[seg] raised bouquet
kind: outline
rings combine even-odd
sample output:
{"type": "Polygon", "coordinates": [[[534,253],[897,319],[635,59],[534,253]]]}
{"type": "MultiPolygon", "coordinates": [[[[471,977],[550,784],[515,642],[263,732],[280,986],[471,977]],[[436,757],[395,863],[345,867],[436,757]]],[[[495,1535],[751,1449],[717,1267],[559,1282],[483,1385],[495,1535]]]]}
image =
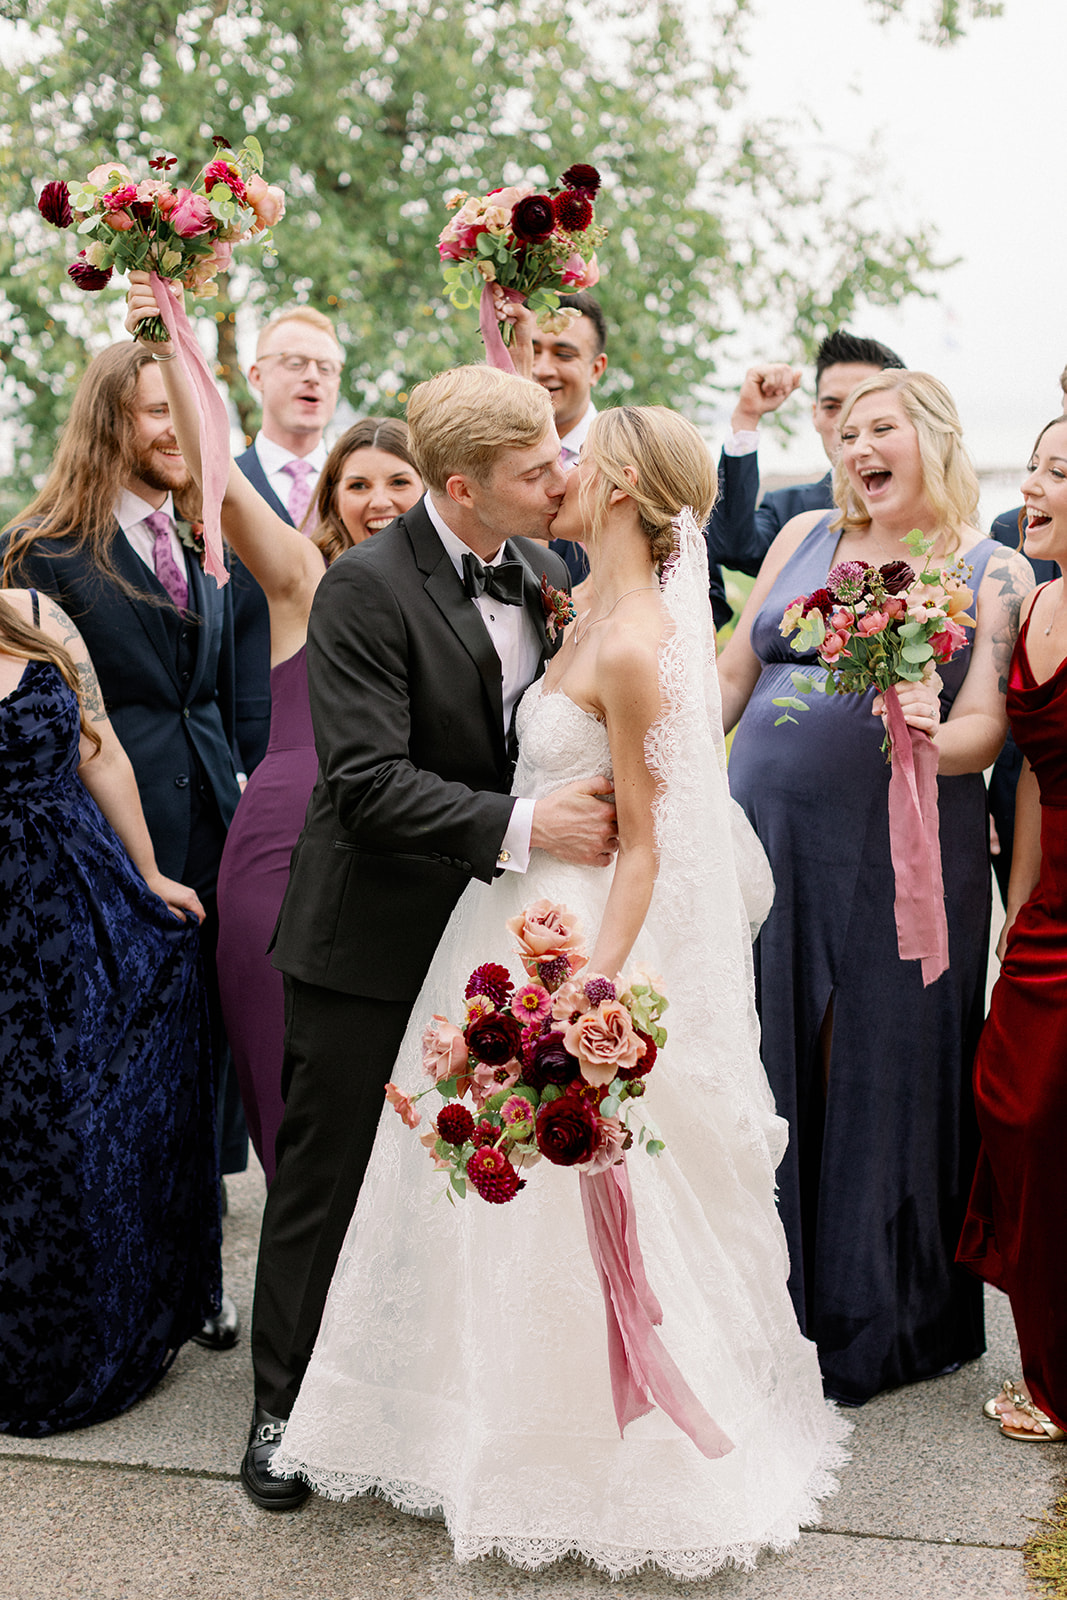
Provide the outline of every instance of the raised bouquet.
{"type": "MultiPolygon", "coordinates": [[[[812,679],[799,672],[792,675],[797,693],[865,693],[870,687],[886,695],[895,683],[927,681],[938,666],[947,663],[966,642],[965,627],[976,625],[967,611],[974,597],[966,583],[971,571],[959,560],[943,571],[925,565],[932,545],[919,530],[913,530],[904,541],[924,563],[918,574],[906,561],[894,561],[876,568],[859,561],[843,561],[830,570],[825,587],[794,600],[783,614],[780,630],[798,654],[816,651],[820,664],[829,669],[826,679],[812,679]]],[[[796,721],[789,712],[808,709],[795,694],[772,701],[785,711],[776,724],[796,721]]],[[[889,734],[883,747],[891,756],[889,734]]]]}
{"type": "MultiPolygon", "coordinates": [[[[188,187],[174,185],[166,175],[178,164],[175,157],[160,154],[147,163],[154,176],[137,181],[124,163],[107,161],[94,168],[81,183],[48,182],[38,198],[38,208],[45,220],[61,229],[75,225],[85,245],[68,270],[69,278],[82,290],[95,291],[105,288],[114,271],[147,270],[180,284],[198,298],[217,295],[216,274],[229,267],[233,246],[253,238],[269,243],[271,226],[283,216],[286,202],[280,188],[268,184],[262,176],[263,156],[259,142],[250,135],[236,152],[221,135],[215,137],[216,154],[188,187]]],[[[163,342],[170,337],[161,317],[141,327],[141,336],[163,342]]]]}
{"type": "MultiPolygon", "coordinates": [[[[474,197],[460,190],[448,201],[455,214],[440,234],[438,248],[443,268],[447,296],[456,309],[469,309],[480,295],[480,322],[490,360],[497,365],[511,365],[499,358],[503,345],[497,326],[498,302],[525,300],[545,331],[560,332],[577,313],[559,307],[559,295],[593,287],[600,277],[596,253],[607,232],[595,221],[595,199],[601,180],[596,168],[578,162],[564,173],[559,185],[541,191],[527,181],[474,197]]],[[[504,323],[504,340],[510,336],[510,326],[504,323]]]]}
{"type": "Polygon", "coordinates": [[[795,694],[772,701],[784,710],[776,725],[797,720],[789,713],[808,708],[798,696],[813,693],[863,693],[873,688],[884,696],[887,727],[883,747],[891,766],[888,798],[890,847],[896,885],[895,914],[900,958],[921,960],[924,985],[933,982],[948,966],[947,922],[944,905],[937,802],[938,749],[927,733],[907,725],[895,689],[900,682],[929,681],[938,666],[949,662],[966,642],[965,628],[976,624],[967,611],[974,597],[966,582],[971,572],[960,559],[942,571],[926,564],[933,544],[917,529],[904,540],[923,563],[918,574],[905,560],[874,567],[859,561],[843,561],[830,570],[825,587],[793,601],[783,614],[780,630],[798,653],[816,652],[820,664],[829,669],[824,680],[793,672],[795,694]]]}
{"type": "MultiPolygon", "coordinates": [[[[591,1175],[615,1164],[635,1140],[627,1121],[628,1103],[644,1095],[644,1080],[667,1036],[660,1020],[668,1002],[646,980],[612,981],[600,975],[577,976],[587,964],[578,923],[566,908],[542,899],[507,923],[528,979],[517,987],[505,966],[490,961],[478,967],[467,982],[462,1026],[435,1015],[423,1035],[423,1067],[431,1083],[416,1095],[406,1095],[390,1083],[385,1094],[411,1128],[421,1125],[415,1102],[434,1090],[445,1103],[421,1139],[438,1169],[449,1173],[449,1193],[464,1197],[469,1186],[491,1203],[509,1202],[525,1184],[518,1172],[542,1159],[591,1175]]],[[[664,1147],[642,1121],[636,1141],[653,1155],[664,1147]]]]}

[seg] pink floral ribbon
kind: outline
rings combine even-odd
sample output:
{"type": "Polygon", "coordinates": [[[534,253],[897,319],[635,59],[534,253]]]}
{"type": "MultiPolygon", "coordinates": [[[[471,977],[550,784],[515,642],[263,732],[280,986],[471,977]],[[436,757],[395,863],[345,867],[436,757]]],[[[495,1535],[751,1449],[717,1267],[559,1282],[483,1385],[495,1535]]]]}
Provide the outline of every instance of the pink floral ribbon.
{"type": "Polygon", "coordinates": [[[934,982],[948,967],[948,936],[943,887],[939,832],[937,777],[939,753],[932,739],[925,733],[906,724],[895,685],[884,694],[891,751],[891,772],[888,801],[891,856],[895,875],[895,913],[899,954],[902,960],[921,959],[924,987],[934,982]]]}
{"type": "Polygon", "coordinates": [[[224,563],[220,514],[230,466],[229,419],[225,405],[217,389],[183,307],[175,298],[169,284],[152,271],[150,280],[163,321],[183,369],[192,387],[197,406],[203,485],[203,520],[205,540],[205,569],[220,587],[230,580],[224,563]]]}
{"type": "Polygon", "coordinates": [[[515,373],[515,367],[509,352],[503,341],[497,317],[494,298],[491,285],[487,282],[482,289],[479,307],[479,325],[485,348],[487,361],[490,365],[506,372],[515,373]]]}
{"type": "Polygon", "coordinates": [[[605,1305],[611,1381],[614,1406],[621,1436],[629,1422],[652,1411],[656,1405],[679,1426],[707,1459],[719,1459],[735,1447],[694,1395],[653,1329],[662,1321],[662,1310],[648,1284],[637,1235],[635,1216],[626,1163],[621,1161],[596,1174],[579,1174],[582,1202],[591,1254],[600,1280],[605,1305]]]}

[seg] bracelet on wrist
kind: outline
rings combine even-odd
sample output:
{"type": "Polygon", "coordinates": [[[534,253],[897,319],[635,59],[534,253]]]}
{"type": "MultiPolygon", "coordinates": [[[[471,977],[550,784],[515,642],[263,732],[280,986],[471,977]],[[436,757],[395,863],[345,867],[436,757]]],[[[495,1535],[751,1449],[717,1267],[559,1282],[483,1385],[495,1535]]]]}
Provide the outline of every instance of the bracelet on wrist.
{"type": "Polygon", "coordinates": [[[169,361],[175,359],[177,351],[172,349],[169,353],[161,354],[152,351],[151,354],[153,360],[160,363],[169,361]]]}

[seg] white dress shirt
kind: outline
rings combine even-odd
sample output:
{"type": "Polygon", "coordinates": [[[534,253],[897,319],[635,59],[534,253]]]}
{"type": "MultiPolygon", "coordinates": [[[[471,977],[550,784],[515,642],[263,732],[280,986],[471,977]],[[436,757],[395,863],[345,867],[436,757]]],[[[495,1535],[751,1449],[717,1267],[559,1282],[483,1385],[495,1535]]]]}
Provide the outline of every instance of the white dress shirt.
{"type": "Polygon", "coordinates": [[[157,510],[170,516],[172,520],[170,539],[171,554],[180,573],[186,574],[185,547],[178,537],[174,524],[175,514],[172,496],[169,492],[160,507],[155,507],[127,489],[123,491],[115,508],[115,516],[129,544],[151,572],[155,573],[153,550],[156,535],[145,524],[145,518],[157,510]]]}
{"type": "Polygon", "coordinates": [[[287,508],[294,481],[293,477],[284,470],[288,462],[299,459],[304,461],[313,469],[306,479],[313,499],[328,455],[327,447],[322,440],[308,455],[301,457],[266,437],[261,431],[257,435],[253,447],[263,468],[269,486],[283,506],[287,508]]]}
{"type": "Polygon", "coordinates": [[[736,430],[729,434],[723,444],[723,453],[728,456],[735,457],[743,456],[754,452],[758,449],[759,435],[758,430],[736,430]]]}
{"type": "Polygon", "coordinates": [[[561,439],[561,452],[564,466],[568,468],[575,464],[586,439],[593,419],[597,413],[595,405],[590,401],[588,408],[582,417],[561,439]]]}
{"type": "MultiPolygon", "coordinates": [[[[506,739],[517,702],[536,674],[542,649],[534,625],[524,605],[505,605],[486,593],[469,602],[478,610],[501,665],[504,734],[506,739]]],[[[534,800],[519,797],[514,803],[510,821],[501,846],[499,862],[509,870],[525,872],[529,862],[534,800]]],[[[422,503],[459,577],[463,581],[463,556],[471,550],[449,527],[431,494],[427,492],[422,503]]],[[[505,558],[502,546],[493,559],[482,564],[496,567],[505,558]]]]}

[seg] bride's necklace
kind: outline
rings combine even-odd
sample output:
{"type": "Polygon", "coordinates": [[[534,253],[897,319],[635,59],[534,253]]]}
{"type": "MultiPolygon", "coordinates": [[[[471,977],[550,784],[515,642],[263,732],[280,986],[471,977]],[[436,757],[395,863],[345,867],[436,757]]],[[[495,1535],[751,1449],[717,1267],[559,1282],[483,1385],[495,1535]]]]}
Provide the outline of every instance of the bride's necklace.
{"type": "Polygon", "coordinates": [[[643,592],[654,592],[656,585],[646,585],[626,591],[618,598],[604,615],[586,622],[586,626],[582,630],[582,622],[587,621],[584,617],[575,625],[574,644],[576,649],[582,639],[591,627],[608,619],[621,601],[634,593],[643,592]]]}
{"type": "Polygon", "coordinates": [[[1064,594],[1063,586],[1061,580],[1061,592],[1048,625],[1044,630],[1046,638],[1050,635],[1060,610],[1063,604],[1064,594]]]}

